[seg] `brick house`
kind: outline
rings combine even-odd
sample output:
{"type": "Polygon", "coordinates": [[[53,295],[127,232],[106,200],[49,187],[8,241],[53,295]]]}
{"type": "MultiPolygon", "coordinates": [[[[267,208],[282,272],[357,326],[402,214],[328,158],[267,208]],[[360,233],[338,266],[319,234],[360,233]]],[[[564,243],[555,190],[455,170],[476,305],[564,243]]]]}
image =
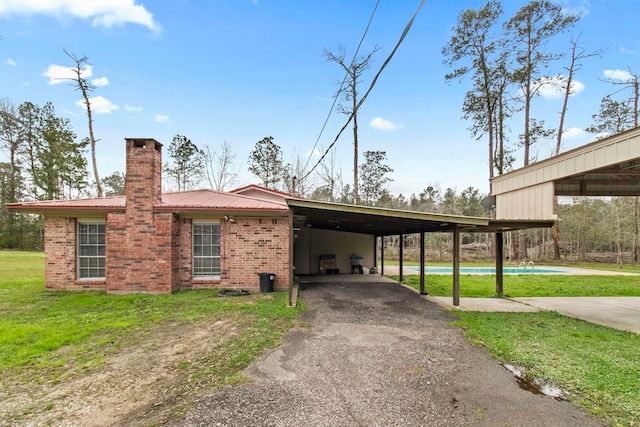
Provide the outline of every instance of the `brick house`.
{"type": "Polygon", "coordinates": [[[229,192],[202,190],[162,193],[161,186],[162,159],[161,144],[153,139],[126,139],[126,196],[8,204],[9,209],[42,214],[45,222],[45,284],[47,289],[81,290],[86,289],[104,290],[110,293],[170,293],[182,290],[204,288],[259,288],[259,272],[275,273],[275,289],[287,289],[290,279],[290,214],[285,198],[294,196],[252,185],[229,192]]]}
{"type": "MultiPolygon", "coordinates": [[[[8,209],[43,215],[45,226],[45,287],[51,290],[75,290],[94,289],[114,293],[171,293],[184,290],[227,288],[256,290],[260,288],[260,273],[275,273],[274,290],[293,290],[294,275],[351,273],[356,272],[362,273],[377,265],[377,259],[384,259],[384,236],[398,235],[401,242],[404,234],[421,233],[424,246],[424,233],[450,231],[459,240],[459,231],[511,229],[514,225],[507,223],[491,225],[488,219],[370,207],[308,200],[255,185],[250,185],[228,192],[207,189],[162,193],[162,144],[152,139],[126,138],[126,184],[124,196],[67,200],[55,200],[7,204],[8,209]],[[322,264],[329,259],[332,265],[322,264]]],[[[532,224],[519,222],[515,225],[523,229],[532,224]]]]}

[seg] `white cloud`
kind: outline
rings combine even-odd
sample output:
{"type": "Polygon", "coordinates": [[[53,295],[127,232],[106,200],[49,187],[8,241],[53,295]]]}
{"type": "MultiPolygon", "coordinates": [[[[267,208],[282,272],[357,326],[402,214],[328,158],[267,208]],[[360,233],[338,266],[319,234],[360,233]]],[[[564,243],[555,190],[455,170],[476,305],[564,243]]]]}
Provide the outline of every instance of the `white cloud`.
{"type": "Polygon", "coordinates": [[[157,114],[155,116],[155,120],[159,123],[163,123],[168,121],[169,119],[169,117],[165,115],[157,114]]]}
{"type": "Polygon", "coordinates": [[[568,127],[570,128],[565,128],[563,131],[563,138],[568,140],[581,137],[587,134],[584,130],[576,127],[568,127]]]}
{"type": "Polygon", "coordinates": [[[126,111],[133,112],[139,112],[143,110],[143,108],[142,107],[138,107],[132,106],[125,104],[124,108],[125,108],[126,111]]]}
{"type": "Polygon", "coordinates": [[[146,27],[153,31],[159,31],[160,27],[153,19],[153,15],[141,4],[137,4],[136,0],[46,0],[1,0],[0,5],[0,15],[15,14],[43,14],[58,18],[68,16],[84,19],[92,19],[92,26],[103,26],[108,28],[115,25],[123,25],[129,23],[141,25],[146,27]]]}
{"type": "Polygon", "coordinates": [[[604,77],[608,79],[623,82],[628,82],[633,80],[633,75],[628,71],[615,69],[617,70],[604,70],[603,73],[604,77]]]}
{"type": "Polygon", "coordinates": [[[405,127],[401,124],[396,124],[389,120],[380,117],[376,117],[369,122],[370,126],[375,129],[387,131],[393,131],[400,128],[405,127]]]}
{"type": "Polygon", "coordinates": [[[94,86],[99,87],[107,86],[109,83],[107,77],[99,77],[101,78],[96,78],[91,81],[91,82],[94,86]]]}
{"type": "MultiPolygon", "coordinates": [[[[546,99],[558,99],[564,97],[564,86],[566,83],[566,77],[558,75],[553,77],[544,77],[537,82],[540,85],[538,91],[539,95],[546,99]]],[[[585,87],[583,83],[574,79],[571,84],[571,95],[574,95],[583,91],[585,87]]]]}
{"type": "MultiPolygon", "coordinates": [[[[42,75],[49,78],[48,84],[53,85],[58,84],[66,80],[75,80],[77,76],[74,70],[74,68],[52,64],[50,64],[46,72],[45,71],[42,75]]],[[[91,77],[92,73],[92,65],[85,65],[81,72],[81,78],[87,78],[91,77]]]]}
{"type": "Polygon", "coordinates": [[[583,0],[581,4],[570,7],[563,7],[562,10],[565,14],[577,15],[582,18],[589,14],[590,14],[591,5],[588,0],[583,0]]]}
{"type": "Polygon", "coordinates": [[[312,157],[317,158],[319,159],[322,155],[323,153],[316,147],[314,147],[312,151],[308,151],[306,154],[307,157],[312,157]]]}
{"type": "MultiPolygon", "coordinates": [[[[98,114],[105,114],[110,113],[119,109],[119,106],[114,104],[106,98],[99,96],[89,98],[91,106],[92,111],[98,114]]],[[[79,100],[75,103],[84,109],[85,107],[84,100],[79,100]]]]}
{"type": "Polygon", "coordinates": [[[635,54],[635,51],[624,46],[620,46],[619,51],[623,54],[627,54],[631,55],[635,54]]]}
{"type": "Polygon", "coordinates": [[[16,66],[17,64],[13,59],[9,58],[3,61],[4,64],[12,66],[16,66]]]}

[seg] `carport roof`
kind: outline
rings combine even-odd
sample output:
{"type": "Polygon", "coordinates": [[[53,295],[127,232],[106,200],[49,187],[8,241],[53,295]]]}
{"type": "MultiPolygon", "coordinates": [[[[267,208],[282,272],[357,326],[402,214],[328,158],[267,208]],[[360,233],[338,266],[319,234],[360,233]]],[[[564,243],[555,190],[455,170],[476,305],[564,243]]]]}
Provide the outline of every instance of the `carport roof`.
{"type": "Polygon", "coordinates": [[[554,221],[497,221],[486,218],[420,212],[325,202],[294,199],[287,199],[287,203],[291,209],[294,216],[294,227],[302,227],[377,235],[379,236],[430,232],[451,231],[457,228],[462,231],[469,232],[492,232],[544,227],[550,227],[554,221]]]}

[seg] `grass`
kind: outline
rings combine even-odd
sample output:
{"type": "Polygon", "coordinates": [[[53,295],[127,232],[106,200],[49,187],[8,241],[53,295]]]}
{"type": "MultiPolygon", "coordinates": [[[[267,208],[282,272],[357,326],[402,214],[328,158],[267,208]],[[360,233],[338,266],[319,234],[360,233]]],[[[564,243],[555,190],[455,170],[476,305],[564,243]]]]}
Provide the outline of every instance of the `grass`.
{"type": "MultiPolygon", "coordinates": [[[[571,318],[552,312],[524,313],[491,313],[455,311],[460,320],[454,324],[465,329],[465,334],[472,343],[486,347],[497,360],[525,368],[530,376],[552,383],[563,390],[567,398],[597,416],[604,418],[613,426],[640,426],[640,362],[640,336],[571,318]]],[[[504,292],[508,297],[594,296],[640,296],[640,276],[504,275],[504,292]]],[[[461,297],[495,297],[495,275],[460,275],[461,297]]],[[[452,277],[448,275],[426,275],[424,285],[431,296],[452,296],[452,277]]],[[[405,283],[419,290],[419,275],[404,276],[405,283]]],[[[582,264],[580,268],[594,268],[588,264],[582,264]]]]}
{"type": "MultiPolygon", "coordinates": [[[[90,291],[84,292],[47,291],[44,287],[43,253],[0,252],[0,372],[18,375],[36,372],[38,376],[54,378],[58,375],[57,368],[70,364],[88,367],[99,365],[104,355],[126,343],[133,333],[162,325],[203,320],[230,319],[241,327],[242,332],[218,349],[218,360],[214,354],[207,366],[215,365],[219,376],[214,382],[226,383],[252,360],[268,348],[276,346],[282,333],[293,326],[298,310],[286,307],[286,293],[280,292],[252,298],[218,298],[214,290],[196,290],[167,295],[109,295],[103,292],[90,291]]],[[[200,373],[194,371],[195,376],[211,369],[205,366],[200,373]]]]}
{"type": "MultiPolygon", "coordinates": [[[[640,296],[640,276],[618,276],[614,275],[592,276],[546,275],[503,275],[504,294],[508,297],[546,297],[589,296],[640,296]]],[[[460,296],[465,297],[495,297],[495,275],[460,275],[460,296]]],[[[425,289],[431,296],[452,296],[452,275],[426,275],[425,280],[425,289]]],[[[404,283],[419,290],[419,275],[405,275],[403,279],[404,283]]],[[[391,276],[395,280],[399,280],[398,276],[391,276]]]]}
{"type": "MultiPolygon", "coordinates": [[[[194,322],[201,320],[228,319],[240,326],[241,333],[212,350],[205,360],[184,360],[177,365],[188,372],[192,381],[215,386],[243,381],[239,372],[266,349],[278,345],[280,335],[293,325],[298,310],[286,308],[286,294],[277,292],[263,298],[217,298],[214,291],[191,291],[168,295],[109,295],[99,292],[51,292],[44,289],[43,255],[39,253],[0,252],[0,371],[6,379],[8,374],[22,376],[30,381],[52,382],[65,380],[60,375],[63,365],[74,364],[90,368],[101,365],[104,356],[126,344],[135,333],[166,324],[194,322]]],[[[640,425],[640,360],[638,353],[640,342],[638,335],[614,330],[547,312],[533,313],[494,313],[456,312],[460,319],[455,325],[464,328],[469,341],[486,347],[497,359],[525,367],[531,375],[553,383],[564,391],[570,399],[617,426],[640,425]]],[[[505,293],[514,296],[640,295],[640,278],[621,276],[511,276],[505,276],[505,293]]],[[[462,296],[495,296],[495,276],[466,276],[461,276],[462,296]]],[[[428,276],[427,289],[431,295],[451,295],[451,276],[428,276]]],[[[405,276],[406,281],[418,286],[418,276],[405,276]]]]}
{"type": "Polygon", "coordinates": [[[525,313],[485,313],[456,311],[460,319],[455,325],[464,328],[466,337],[475,344],[485,346],[497,360],[525,367],[532,377],[544,379],[560,388],[568,399],[586,408],[590,413],[604,418],[613,426],[640,426],[640,359],[637,352],[640,347],[640,337],[635,334],[616,330],[563,316],[553,312],[525,313]]]}

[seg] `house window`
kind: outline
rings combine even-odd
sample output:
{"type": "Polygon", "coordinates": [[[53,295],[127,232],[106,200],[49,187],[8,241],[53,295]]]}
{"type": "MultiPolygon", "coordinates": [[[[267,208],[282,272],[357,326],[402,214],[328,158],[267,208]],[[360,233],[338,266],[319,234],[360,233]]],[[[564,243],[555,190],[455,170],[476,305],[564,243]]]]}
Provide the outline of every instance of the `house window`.
{"type": "Polygon", "coordinates": [[[193,278],[207,278],[214,277],[218,278],[220,275],[220,223],[193,223],[192,229],[193,251],[193,278]]]}
{"type": "Polygon", "coordinates": [[[105,222],[78,222],[78,230],[77,234],[78,246],[78,254],[77,267],[79,279],[86,279],[105,278],[105,267],[106,263],[105,252],[105,222]]]}

